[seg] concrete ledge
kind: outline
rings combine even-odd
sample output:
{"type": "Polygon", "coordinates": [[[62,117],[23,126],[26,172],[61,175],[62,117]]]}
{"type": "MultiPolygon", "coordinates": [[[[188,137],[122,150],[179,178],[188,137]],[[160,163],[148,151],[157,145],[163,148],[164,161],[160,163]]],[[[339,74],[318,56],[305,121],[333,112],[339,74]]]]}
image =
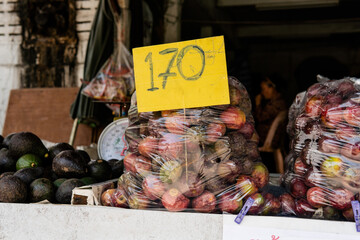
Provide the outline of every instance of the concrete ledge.
{"type": "Polygon", "coordinates": [[[112,239],[137,240],[161,240],[182,239],[186,240],[197,239],[215,240],[222,239],[223,216],[219,214],[176,213],[146,210],[133,210],[110,207],[94,206],[79,206],[63,205],[41,204],[14,204],[0,203],[0,239],[32,239],[37,240],[41,239],[78,240],[101,239],[108,240],[112,239]]]}
{"type": "Polygon", "coordinates": [[[58,240],[85,240],[99,239],[110,240],[114,239],[135,240],[184,240],[226,240],[255,239],[264,240],[268,239],[315,240],[351,240],[360,239],[360,233],[355,231],[355,222],[344,222],[282,217],[260,216],[246,216],[240,225],[234,223],[235,215],[188,213],[183,212],[175,213],[163,211],[143,210],[133,210],[110,207],[96,206],[82,206],[43,204],[16,204],[0,203],[0,240],[22,239],[39,240],[45,239],[58,240]]]}

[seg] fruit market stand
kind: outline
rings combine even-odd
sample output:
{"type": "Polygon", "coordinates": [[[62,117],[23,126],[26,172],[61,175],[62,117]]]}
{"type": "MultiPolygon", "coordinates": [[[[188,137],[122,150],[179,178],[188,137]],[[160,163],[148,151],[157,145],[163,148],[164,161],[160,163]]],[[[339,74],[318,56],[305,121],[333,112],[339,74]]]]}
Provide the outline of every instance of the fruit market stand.
{"type": "Polygon", "coordinates": [[[0,203],[0,239],[109,239],[155,239],[159,240],[180,239],[198,239],[215,240],[224,239],[262,239],[324,239],[328,240],[337,239],[346,240],[359,239],[359,235],[354,228],[356,223],[283,217],[257,216],[246,216],[240,225],[234,223],[234,215],[188,213],[184,212],[174,213],[163,211],[139,210],[115,208],[98,206],[79,206],[44,204],[18,204],[0,203]]]}
{"type": "MultiPolygon", "coordinates": [[[[329,80],[315,84],[299,97],[290,108],[288,130],[291,141],[290,152],[286,159],[286,171],[282,176],[269,173],[258,150],[260,140],[255,128],[255,120],[252,115],[251,100],[246,88],[235,77],[227,76],[223,38],[216,37],[182,43],[177,62],[180,78],[172,85],[166,81],[169,73],[160,73],[164,80],[153,82],[153,63],[160,64],[159,60],[152,62],[152,50],[162,53],[178,52],[167,45],[139,50],[137,59],[149,64],[150,77],[138,76],[144,84],[137,85],[128,113],[128,125],[117,128],[106,128],[109,138],[98,142],[100,148],[98,157],[90,157],[88,153],[64,142],[55,143],[47,147],[39,137],[30,132],[20,132],[1,137],[0,166],[0,207],[0,239],[160,239],[247,239],[251,240],[314,239],[359,239],[360,225],[359,221],[360,161],[358,137],[360,133],[360,90],[359,81],[355,79],[329,80]],[[187,59],[188,68],[199,65],[199,74],[188,76],[191,72],[184,73],[186,52],[199,56],[200,64],[194,63],[193,58],[187,59]],[[213,65],[207,76],[202,75],[206,64],[204,59],[214,59],[213,65]],[[194,81],[202,77],[207,81],[194,81]],[[107,159],[101,152],[110,154],[107,159]],[[217,51],[211,51],[215,43],[217,51]],[[81,190],[90,193],[82,195],[81,190]]],[[[111,124],[116,126],[120,119],[111,124]]]]}

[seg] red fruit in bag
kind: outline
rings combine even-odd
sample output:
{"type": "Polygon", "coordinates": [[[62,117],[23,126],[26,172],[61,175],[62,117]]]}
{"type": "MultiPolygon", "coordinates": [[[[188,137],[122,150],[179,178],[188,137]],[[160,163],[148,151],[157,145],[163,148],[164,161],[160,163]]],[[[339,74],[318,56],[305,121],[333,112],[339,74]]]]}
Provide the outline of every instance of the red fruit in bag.
{"type": "Polygon", "coordinates": [[[305,176],[305,184],[309,187],[321,186],[323,183],[325,179],[325,175],[324,177],[316,168],[310,167],[305,176]]]}
{"type": "Polygon", "coordinates": [[[212,143],[215,142],[221,137],[225,134],[226,130],[226,128],[225,124],[221,123],[211,123],[207,126],[206,133],[206,139],[207,141],[212,143]]]}
{"type": "Polygon", "coordinates": [[[251,137],[252,137],[255,130],[254,125],[252,123],[248,122],[247,122],[243,125],[244,126],[240,128],[238,132],[239,132],[247,139],[251,139],[251,137]]]}
{"type": "Polygon", "coordinates": [[[185,210],[188,206],[190,202],[190,200],[183,195],[182,195],[180,191],[175,188],[172,188],[167,191],[166,191],[162,197],[161,201],[164,207],[169,211],[173,211],[173,212],[177,211],[181,211],[185,210]]]}
{"type": "Polygon", "coordinates": [[[142,184],[142,188],[144,192],[145,195],[151,200],[153,200],[160,199],[165,192],[166,191],[164,183],[157,177],[153,175],[149,175],[143,180],[142,184]]]}
{"type": "Polygon", "coordinates": [[[306,200],[302,198],[295,201],[295,211],[296,215],[300,217],[311,218],[315,212],[316,211],[306,200]]]}
{"type": "Polygon", "coordinates": [[[340,153],[346,157],[356,160],[360,160],[360,139],[353,139],[353,140],[349,142],[344,144],[341,149],[340,152],[340,153]]]}
{"type": "Polygon", "coordinates": [[[341,143],[342,142],[347,142],[354,138],[358,135],[357,131],[353,127],[349,126],[340,126],[342,127],[338,127],[335,131],[336,139],[340,140],[340,142],[336,145],[341,146],[341,143]]]}
{"type": "Polygon", "coordinates": [[[166,117],[165,122],[166,129],[171,133],[181,135],[183,135],[190,125],[189,120],[184,115],[180,114],[181,115],[173,115],[169,117],[166,117]]]}
{"type": "Polygon", "coordinates": [[[196,173],[192,171],[187,171],[186,173],[185,171],[181,178],[178,182],[178,188],[181,193],[187,197],[196,197],[200,195],[204,190],[205,188],[205,184],[200,178],[197,173],[196,173]]]}
{"type": "Polygon", "coordinates": [[[299,178],[293,178],[290,183],[290,191],[291,195],[295,198],[301,198],[306,196],[307,189],[308,189],[303,180],[299,178]]]}
{"type": "Polygon", "coordinates": [[[129,196],[128,201],[127,201],[130,208],[133,209],[147,209],[150,203],[149,199],[145,196],[143,192],[138,192],[129,196]]]}
{"type": "Polygon", "coordinates": [[[323,111],[321,115],[321,118],[323,125],[329,128],[336,128],[338,124],[342,122],[343,120],[343,108],[339,107],[339,105],[335,104],[327,104],[327,105],[323,107],[323,111]]]}
{"type": "Polygon", "coordinates": [[[322,96],[327,94],[328,87],[325,85],[321,83],[315,83],[307,89],[307,94],[309,98],[313,97],[314,96],[322,96]]]}
{"type": "Polygon", "coordinates": [[[145,138],[141,141],[140,142],[138,146],[138,150],[140,154],[146,157],[151,157],[152,155],[157,153],[158,139],[154,137],[150,136],[145,138]]]}
{"type": "Polygon", "coordinates": [[[323,188],[317,187],[313,187],[307,190],[307,200],[309,204],[315,208],[319,208],[325,205],[328,205],[327,195],[325,190],[323,188]]]}
{"type": "Polygon", "coordinates": [[[124,161],[124,166],[126,170],[136,174],[139,174],[143,176],[147,175],[151,170],[151,160],[150,160],[145,157],[134,153],[131,153],[126,155],[123,161],[124,161]]]}
{"type": "Polygon", "coordinates": [[[264,196],[265,200],[265,203],[261,211],[261,214],[264,215],[268,215],[272,214],[276,215],[276,214],[280,213],[281,209],[281,203],[279,199],[275,197],[270,193],[266,193],[264,196]]]}
{"type": "Polygon", "coordinates": [[[104,191],[101,196],[101,205],[106,206],[111,206],[112,204],[112,197],[116,189],[109,189],[105,191],[104,191]]]}
{"type": "Polygon", "coordinates": [[[251,171],[251,176],[256,185],[257,188],[260,189],[264,187],[269,181],[269,172],[267,168],[264,164],[260,162],[256,162],[255,164],[254,162],[252,173],[251,171]]]}
{"type": "Polygon", "coordinates": [[[231,183],[235,181],[242,171],[240,164],[239,164],[234,161],[230,159],[231,160],[226,160],[219,163],[217,168],[217,172],[218,176],[226,180],[231,183]]]}
{"type": "Polygon", "coordinates": [[[123,208],[127,208],[128,206],[127,199],[125,193],[125,191],[121,189],[116,189],[113,194],[112,197],[112,206],[117,207],[123,208]]]}
{"type": "Polygon", "coordinates": [[[279,199],[281,203],[281,211],[284,213],[291,214],[295,215],[295,203],[294,199],[290,194],[286,193],[280,195],[279,199]]]}
{"type": "Polygon", "coordinates": [[[347,107],[346,108],[343,112],[343,117],[348,124],[352,127],[355,127],[360,125],[360,106],[356,104],[353,104],[348,102],[346,105],[351,105],[347,107]]]}
{"type": "Polygon", "coordinates": [[[235,214],[239,213],[243,205],[242,197],[240,193],[232,191],[228,192],[227,192],[221,195],[219,199],[219,207],[221,210],[222,211],[230,213],[235,214]]]}
{"type": "Polygon", "coordinates": [[[307,171],[309,167],[309,166],[302,161],[300,157],[296,158],[296,159],[294,163],[294,173],[298,175],[299,176],[304,176],[307,171]]]}
{"type": "Polygon", "coordinates": [[[347,98],[356,92],[356,90],[352,81],[348,80],[344,80],[340,82],[337,88],[337,93],[342,94],[340,95],[344,98],[347,98]]]}
{"type": "Polygon", "coordinates": [[[305,106],[305,111],[308,116],[313,118],[320,117],[321,113],[322,113],[322,109],[323,97],[321,96],[312,96],[307,102],[305,106]]]}
{"type": "Polygon", "coordinates": [[[340,189],[335,189],[330,192],[330,202],[333,207],[339,210],[344,210],[351,207],[351,201],[355,199],[355,198],[354,194],[350,191],[346,189],[342,189],[338,188],[340,189]]]}
{"type": "Polygon", "coordinates": [[[214,211],[216,206],[216,198],[214,194],[208,191],[206,191],[201,194],[201,195],[197,197],[192,200],[192,206],[195,211],[205,213],[210,213],[214,211]]]}
{"type": "Polygon", "coordinates": [[[236,186],[241,192],[241,193],[244,197],[249,196],[253,194],[258,191],[258,189],[254,180],[250,177],[245,175],[241,175],[237,180],[236,186]]]}
{"type": "Polygon", "coordinates": [[[333,138],[329,138],[324,136],[319,140],[319,150],[324,153],[339,153],[341,148],[341,142],[333,138]]]}
{"type": "Polygon", "coordinates": [[[250,196],[254,201],[253,205],[249,208],[248,213],[249,214],[257,215],[260,214],[261,210],[262,210],[263,206],[265,203],[265,199],[262,194],[258,193],[255,193],[250,196]]]}
{"type": "Polygon", "coordinates": [[[241,129],[246,122],[246,117],[245,113],[238,108],[233,106],[231,106],[221,113],[220,117],[222,121],[226,126],[227,128],[232,129],[241,129]]]}

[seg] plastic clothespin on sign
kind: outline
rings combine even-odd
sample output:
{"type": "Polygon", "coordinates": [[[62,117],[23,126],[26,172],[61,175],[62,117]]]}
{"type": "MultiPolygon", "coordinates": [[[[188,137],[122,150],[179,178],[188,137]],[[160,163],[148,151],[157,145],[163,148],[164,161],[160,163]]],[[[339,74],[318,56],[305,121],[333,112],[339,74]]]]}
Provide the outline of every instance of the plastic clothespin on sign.
{"type": "Polygon", "coordinates": [[[249,197],[246,202],[245,204],[235,219],[235,222],[238,224],[240,224],[250,208],[253,204],[254,203],[254,199],[253,199],[249,197]]]}
{"type": "Polygon", "coordinates": [[[360,232],[360,206],[359,201],[351,201],[352,207],[354,213],[354,217],[356,225],[356,228],[357,232],[360,232]]]}

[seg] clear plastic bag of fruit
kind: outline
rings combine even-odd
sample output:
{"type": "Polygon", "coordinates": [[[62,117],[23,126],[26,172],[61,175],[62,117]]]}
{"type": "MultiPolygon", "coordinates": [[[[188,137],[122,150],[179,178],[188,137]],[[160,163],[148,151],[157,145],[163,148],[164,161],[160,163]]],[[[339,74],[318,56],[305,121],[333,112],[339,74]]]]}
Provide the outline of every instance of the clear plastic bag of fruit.
{"type": "Polygon", "coordinates": [[[294,103],[299,110],[288,128],[291,138],[291,151],[287,157],[288,167],[283,177],[283,184],[295,199],[296,207],[296,215],[301,217],[346,220],[354,220],[351,205],[352,200],[359,199],[360,185],[360,140],[359,136],[360,116],[360,87],[358,79],[348,78],[337,80],[326,79],[319,76],[320,81],[308,88],[299,107],[299,101],[294,103]]]}
{"type": "Polygon", "coordinates": [[[115,26],[114,49],[112,54],[100,69],[97,74],[82,91],[82,94],[94,99],[107,102],[124,102],[129,100],[135,88],[133,69],[133,61],[132,56],[125,46],[122,41],[123,27],[121,21],[116,21],[115,26]]]}
{"type": "MultiPolygon", "coordinates": [[[[232,104],[226,105],[166,111],[138,113],[136,103],[136,95],[133,96],[129,114],[130,125],[126,130],[125,136],[129,146],[128,152],[124,159],[125,173],[119,178],[117,193],[112,202],[122,202],[121,207],[127,207],[137,209],[161,209],[171,211],[192,211],[212,213],[219,212],[238,213],[246,199],[251,195],[259,191],[268,183],[269,175],[267,168],[262,164],[258,149],[258,136],[254,129],[254,122],[251,112],[251,102],[244,86],[235,78],[229,77],[230,100],[232,104]]],[[[110,203],[114,206],[119,204],[110,203]]]]}

